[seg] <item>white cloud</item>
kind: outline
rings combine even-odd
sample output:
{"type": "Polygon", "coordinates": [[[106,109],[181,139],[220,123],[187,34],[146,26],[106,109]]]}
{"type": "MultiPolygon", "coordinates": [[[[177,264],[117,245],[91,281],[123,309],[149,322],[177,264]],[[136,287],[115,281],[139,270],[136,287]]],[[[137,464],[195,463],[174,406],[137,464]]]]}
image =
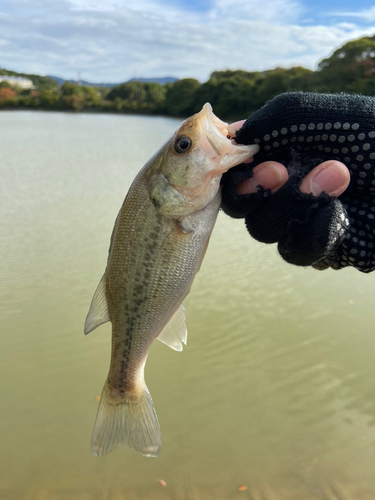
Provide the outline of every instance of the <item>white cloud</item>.
{"type": "Polygon", "coordinates": [[[353,23],[338,23],[331,25],[303,25],[304,8],[297,0],[249,0],[241,5],[237,0],[212,0],[210,5],[202,13],[158,0],[137,0],[129,6],[128,0],[110,0],[106,3],[100,0],[5,0],[0,9],[0,40],[1,51],[0,66],[19,71],[43,74],[53,74],[67,78],[75,78],[79,70],[85,80],[115,82],[124,81],[134,76],[159,76],[194,77],[205,81],[213,70],[241,68],[249,70],[263,70],[278,66],[302,65],[313,68],[317,62],[347,40],[371,34],[375,28],[361,28],[353,23]]]}
{"type": "Polygon", "coordinates": [[[213,11],[218,19],[226,20],[230,19],[235,20],[246,20],[256,22],[270,23],[271,24],[276,23],[278,24],[296,22],[304,11],[302,4],[297,0],[248,0],[245,2],[240,2],[237,0],[216,0],[213,11]]]}
{"type": "Polygon", "coordinates": [[[356,11],[348,11],[334,12],[333,15],[344,17],[360,18],[362,19],[370,22],[375,21],[375,7],[371,7],[373,8],[356,11]]]}

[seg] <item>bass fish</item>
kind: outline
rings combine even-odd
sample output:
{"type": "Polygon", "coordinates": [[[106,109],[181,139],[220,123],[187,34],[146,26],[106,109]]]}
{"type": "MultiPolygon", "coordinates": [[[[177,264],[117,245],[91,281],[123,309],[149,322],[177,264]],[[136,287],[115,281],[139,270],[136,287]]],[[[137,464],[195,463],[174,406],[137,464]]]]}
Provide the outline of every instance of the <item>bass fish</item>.
{"type": "Polygon", "coordinates": [[[221,199],[220,180],[223,173],[253,156],[260,147],[256,145],[247,146],[234,144],[228,135],[228,126],[213,114],[211,105],[206,103],[201,111],[184,121],[178,130],[144,166],[133,182],[117,217],[111,239],[107,267],[92,300],[84,329],[85,335],[109,320],[112,324],[112,351],[109,373],[102,392],[92,437],[91,450],[93,455],[102,456],[121,446],[127,446],[148,457],[158,456],[161,445],[161,433],[151,397],[144,380],[144,368],[151,345],[155,338],[180,352],[187,337],[182,302],[188,293],[205,253],[219,210],[221,199]]]}

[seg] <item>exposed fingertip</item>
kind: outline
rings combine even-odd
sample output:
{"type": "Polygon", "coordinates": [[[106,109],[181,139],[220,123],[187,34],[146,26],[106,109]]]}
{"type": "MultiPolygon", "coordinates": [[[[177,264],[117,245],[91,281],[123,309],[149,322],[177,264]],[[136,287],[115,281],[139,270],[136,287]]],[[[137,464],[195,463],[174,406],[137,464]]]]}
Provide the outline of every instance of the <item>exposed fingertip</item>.
{"type": "Polygon", "coordinates": [[[278,190],[288,179],[288,174],[286,169],[282,164],[269,161],[270,162],[265,162],[256,166],[253,171],[253,177],[247,179],[240,184],[236,189],[237,194],[252,194],[258,192],[258,186],[261,186],[265,189],[270,189],[272,193],[278,190]]]}
{"type": "Polygon", "coordinates": [[[235,136],[236,132],[242,127],[246,120],[241,120],[228,125],[228,134],[232,136],[235,136]]]}
{"type": "Polygon", "coordinates": [[[316,196],[320,195],[323,192],[331,196],[340,196],[345,191],[349,184],[350,180],[350,174],[346,166],[340,162],[331,160],[321,164],[310,172],[305,178],[301,185],[300,190],[306,193],[310,193],[316,196]]]}

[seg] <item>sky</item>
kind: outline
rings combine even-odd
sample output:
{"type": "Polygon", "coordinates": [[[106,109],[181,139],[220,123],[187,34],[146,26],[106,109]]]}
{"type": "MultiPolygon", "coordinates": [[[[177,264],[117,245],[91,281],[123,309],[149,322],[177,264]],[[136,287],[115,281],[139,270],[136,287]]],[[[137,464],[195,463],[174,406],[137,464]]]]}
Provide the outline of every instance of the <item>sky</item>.
{"type": "Polygon", "coordinates": [[[0,67],[19,72],[59,76],[66,79],[77,79],[77,73],[84,81],[119,83],[134,77],[156,77],[173,76],[177,78],[193,77],[202,82],[207,80],[212,71],[229,69],[264,70],[280,66],[288,68],[298,64],[314,70],[319,61],[347,41],[375,34],[375,3],[368,0],[357,0],[353,2],[345,0],[80,0],[0,0],[0,67]]]}

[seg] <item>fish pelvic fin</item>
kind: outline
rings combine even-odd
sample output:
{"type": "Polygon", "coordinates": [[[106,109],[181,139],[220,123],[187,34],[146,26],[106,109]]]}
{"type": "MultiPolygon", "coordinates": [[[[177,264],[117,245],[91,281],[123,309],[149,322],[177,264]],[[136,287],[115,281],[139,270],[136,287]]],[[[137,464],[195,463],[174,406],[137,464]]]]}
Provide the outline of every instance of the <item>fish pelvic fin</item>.
{"type": "Polygon", "coordinates": [[[131,448],[146,457],[157,457],[160,451],[161,445],[161,434],[156,414],[151,397],[146,385],[144,384],[142,393],[140,397],[124,394],[113,395],[113,389],[111,392],[106,381],[101,397],[92,437],[91,446],[91,451],[94,456],[103,456],[118,447],[126,446],[131,448]]]}
{"type": "Polygon", "coordinates": [[[105,286],[106,284],[106,275],[104,274],[94,294],[87,317],[85,323],[84,327],[84,331],[85,335],[89,333],[95,329],[102,324],[106,323],[110,320],[107,303],[105,286]]]}
{"type": "Polygon", "coordinates": [[[181,304],[175,312],[167,324],[158,336],[157,339],[168,346],[177,351],[183,351],[183,344],[187,345],[187,331],[185,323],[184,306],[181,304]]]}

